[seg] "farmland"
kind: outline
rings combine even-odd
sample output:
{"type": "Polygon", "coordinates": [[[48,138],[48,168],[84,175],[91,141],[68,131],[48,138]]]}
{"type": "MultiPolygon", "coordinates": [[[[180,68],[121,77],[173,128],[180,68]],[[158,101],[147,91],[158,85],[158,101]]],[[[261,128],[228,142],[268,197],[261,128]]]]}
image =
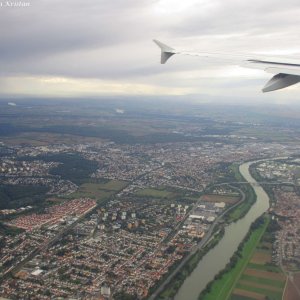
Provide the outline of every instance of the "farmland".
{"type": "Polygon", "coordinates": [[[234,255],[235,257],[236,263],[229,263],[228,267],[220,274],[216,276],[216,278],[211,285],[207,287],[205,291],[200,295],[199,299],[204,300],[223,300],[228,299],[232,290],[235,286],[237,281],[247,265],[255,249],[266,229],[268,222],[268,218],[264,218],[261,224],[257,228],[253,229],[251,233],[244,243],[240,250],[234,255]]]}
{"type": "Polygon", "coordinates": [[[267,229],[260,242],[257,246],[250,260],[236,284],[231,295],[230,300],[251,300],[255,299],[260,300],[268,299],[273,300],[281,300],[283,292],[285,286],[286,278],[281,269],[272,263],[272,244],[269,242],[273,235],[267,229]]]}
{"type": "Polygon", "coordinates": [[[284,295],[283,300],[296,300],[300,299],[300,289],[299,291],[300,283],[300,273],[296,273],[294,274],[289,276],[289,278],[286,286],[284,295]]]}

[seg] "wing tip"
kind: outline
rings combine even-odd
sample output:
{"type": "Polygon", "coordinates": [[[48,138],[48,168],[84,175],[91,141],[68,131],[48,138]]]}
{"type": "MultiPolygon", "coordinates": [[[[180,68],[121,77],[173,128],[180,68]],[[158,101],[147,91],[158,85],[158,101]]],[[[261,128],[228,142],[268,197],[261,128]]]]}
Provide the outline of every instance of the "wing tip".
{"type": "Polygon", "coordinates": [[[172,48],[156,39],[153,39],[153,41],[161,50],[161,64],[165,64],[169,58],[175,54],[177,54],[176,53],[175,49],[172,48]]]}

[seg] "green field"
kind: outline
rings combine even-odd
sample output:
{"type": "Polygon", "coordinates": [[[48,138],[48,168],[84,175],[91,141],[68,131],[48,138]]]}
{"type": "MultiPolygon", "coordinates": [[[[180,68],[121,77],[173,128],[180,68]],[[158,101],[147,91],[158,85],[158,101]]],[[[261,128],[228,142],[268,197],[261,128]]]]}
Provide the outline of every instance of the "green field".
{"type": "Polygon", "coordinates": [[[107,199],[112,195],[126,186],[127,183],[124,181],[111,180],[106,183],[86,183],[82,184],[76,192],[69,195],[66,197],[71,199],[85,197],[91,198],[97,200],[101,202],[107,199]]]}
{"type": "MultiPolygon", "coordinates": [[[[244,201],[239,204],[225,216],[225,219],[227,223],[235,222],[246,214],[254,203],[255,203],[256,199],[256,195],[253,189],[250,185],[246,184],[247,185],[241,185],[240,187],[243,191],[245,193],[245,197],[244,201]]],[[[230,167],[232,179],[230,180],[239,182],[241,181],[245,181],[245,180],[242,176],[239,171],[239,165],[233,163],[230,167]]]]}
{"type": "Polygon", "coordinates": [[[214,281],[211,286],[210,291],[199,298],[199,299],[204,300],[225,300],[229,297],[232,290],[236,284],[237,281],[247,265],[253,253],[253,252],[260,240],[267,227],[269,220],[268,218],[265,218],[264,223],[258,228],[254,230],[251,234],[249,238],[245,243],[242,249],[241,253],[241,257],[233,268],[221,276],[221,278],[214,281]]]}
{"type": "Polygon", "coordinates": [[[229,223],[235,222],[236,221],[246,214],[248,212],[252,205],[252,201],[250,204],[248,201],[249,200],[246,200],[240,204],[230,212],[226,218],[226,221],[229,223]]]}
{"type": "Polygon", "coordinates": [[[85,198],[85,197],[97,200],[102,200],[107,199],[110,195],[114,194],[111,192],[102,190],[98,190],[95,188],[89,188],[81,186],[80,187],[76,192],[69,195],[65,198],[73,199],[78,198],[85,198]]]}
{"type": "Polygon", "coordinates": [[[128,183],[124,181],[114,180],[110,180],[109,182],[105,183],[101,183],[97,184],[98,188],[103,190],[114,191],[118,191],[124,188],[128,183]]]}
{"type": "Polygon", "coordinates": [[[138,196],[145,197],[162,198],[169,198],[174,194],[171,192],[166,190],[162,190],[150,188],[145,188],[147,189],[142,189],[137,191],[136,194],[138,196]]]}

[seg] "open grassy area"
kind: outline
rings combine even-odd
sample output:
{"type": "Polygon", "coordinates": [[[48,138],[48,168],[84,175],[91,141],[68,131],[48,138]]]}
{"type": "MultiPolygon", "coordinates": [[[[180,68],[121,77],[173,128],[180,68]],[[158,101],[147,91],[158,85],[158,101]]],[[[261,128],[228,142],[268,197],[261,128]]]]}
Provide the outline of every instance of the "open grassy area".
{"type": "Polygon", "coordinates": [[[245,215],[249,210],[256,200],[256,195],[253,189],[250,185],[246,185],[243,190],[244,190],[245,196],[245,200],[242,202],[235,208],[226,216],[226,221],[229,223],[233,222],[239,219],[245,215]]]}
{"type": "Polygon", "coordinates": [[[240,172],[239,171],[239,164],[234,163],[234,165],[233,163],[230,167],[230,171],[231,170],[234,177],[237,181],[244,181],[244,179],[240,172]]]}
{"type": "Polygon", "coordinates": [[[112,180],[106,183],[86,183],[82,184],[76,192],[71,194],[66,197],[71,199],[85,197],[91,198],[97,200],[101,202],[107,199],[112,195],[126,186],[127,183],[123,181],[118,181],[112,180]]]}
{"type": "Polygon", "coordinates": [[[245,243],[241,252],[241,257],[233,268],[221,276],[221,278],[214,281],[210,289],[210,292],[205,294],[199,299],[204,300],[224,300],[228,299],[230,295],[232,290],[236,284],[237,281],[247,265],[255,249],[267,227],[270,218],[265,218],[264,223],[258,228],[254,230],[251,234],[249,238],[245,243]]]}
{"type": "Polygon", "coordinates": [[[109,182],[105,183],[101,183],[97,184],[98,188],[103,190],[114,191],[118,191],[124,188],[128,183],[124,181],[114,180],[110,180],[109,182]]]}
{"type": "Polygon", "coordinates": [[[79,198],[83,198],[85,197],[101,201],[106,199],[113,194],[112,192],[101,190],[89,189],[85,187],[81,186],[78,191],[67,196],[66,198],[72,199],[79,198]]]}
{"type": "MultiPolygon", "coordinates": [[[[249,210],[256,200],[256,195],[253,189],[250,185],[246,184],[244,185],[240,185],[239,187],[245,194],[245,199],[232,210],[225,216],[225,220],[229,223],[234,222],[243,217],[249,210]]],[[[231,181],[233,182],[237,181],[238,182],[242,182],[246,180],[244,179],[239,171],[239,165],[237,164],[232,164],[230,167],[230,177],[231,181]]]]}
{"type": "Polygon", "coordinates": [[[170,198],[173,194],[173,193],[169,191],[164,189],[160,189],[146,188],[147,189],[142,189],[137,191],[136,194],[138,196],[145,197],[162,198],[170,198]]]}
{"type": "Polygon", "coordinates": [[[254,202],[250,202],[247,198],[245,201],[240,204],[230,212],[226,218],[226,221],[229,223],[234,222],[241,218],[242,217],[248,212],[251,207],[253,203],[254,202]]]}

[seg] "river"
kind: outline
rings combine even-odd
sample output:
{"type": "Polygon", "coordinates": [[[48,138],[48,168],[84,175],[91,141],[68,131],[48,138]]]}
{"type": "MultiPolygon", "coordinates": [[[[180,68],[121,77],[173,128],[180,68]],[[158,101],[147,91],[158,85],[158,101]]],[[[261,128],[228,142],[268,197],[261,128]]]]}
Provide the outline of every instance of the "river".
{"type": "MultiPolygon", "coordinates": [[[[201,292],[202,292],[208,283],[213,280],[214,276],[224,269],[226,265],[246,235],[249,230],[251,223],[264,213],[269,207],[269,197],[260,185],[252,184],[252,186],[257,196],[257,200],[244,217],[233,223],[225,227],[225,233],[219,243],[203,257],[189,277],[188,276],[180,288],[174,299],[177,300],[196,300],[201,292]]],[[[255,179],[250,175],[249,166],[255,162],[248,162],[243,164],[239,168],[240,172],[247,182],[256,183],[255,179]]]]}

